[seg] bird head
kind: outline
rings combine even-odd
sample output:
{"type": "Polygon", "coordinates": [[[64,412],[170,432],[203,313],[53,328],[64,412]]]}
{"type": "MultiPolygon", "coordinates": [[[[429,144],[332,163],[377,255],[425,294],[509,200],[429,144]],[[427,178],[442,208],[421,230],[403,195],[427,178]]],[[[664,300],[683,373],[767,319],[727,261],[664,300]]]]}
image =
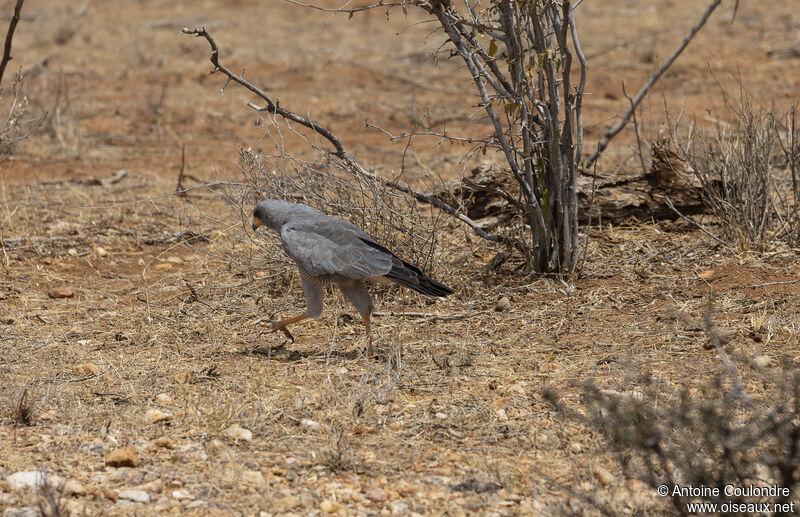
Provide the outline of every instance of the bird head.
{"type": "Polygon", "coordinates": [[[268,199],[261,202],[255,207],[252,218],[252,227],[254,231],[261,226],[265,226],[278,231],[283,224],[292,204],[277,200],[268,199]]]}

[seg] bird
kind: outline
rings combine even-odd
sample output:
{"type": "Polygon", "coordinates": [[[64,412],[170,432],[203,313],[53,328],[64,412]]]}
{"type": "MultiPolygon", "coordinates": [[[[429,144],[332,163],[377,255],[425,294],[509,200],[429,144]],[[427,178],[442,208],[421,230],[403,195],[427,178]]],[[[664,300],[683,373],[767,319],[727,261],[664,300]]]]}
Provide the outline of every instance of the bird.
{"type": "Polygon", "coordinates": [[[370,318],[376,307],[364,281],[386,279],[427,296],[442,299],[454,292],[451,288],[427,276],[417,267],[403,260],[379,243],[370,235],[352,223],[325,214],[305,204],[288,202],[274,199],[269,199],[259,202],[253,211],[252,226],[254,231],[263,226],[278,232],[283,250],[295,263],[299,270],[306,303],[305,312],[270,324],[270,332],[281,331],[292,338],[286,327],[308,318],[317,319],[323,312],[324,286],[331,284],[338,286],[345,298],[352,303],[363,319],[367,336],[367,357],[372,356],[372,344],[370,318]]]}

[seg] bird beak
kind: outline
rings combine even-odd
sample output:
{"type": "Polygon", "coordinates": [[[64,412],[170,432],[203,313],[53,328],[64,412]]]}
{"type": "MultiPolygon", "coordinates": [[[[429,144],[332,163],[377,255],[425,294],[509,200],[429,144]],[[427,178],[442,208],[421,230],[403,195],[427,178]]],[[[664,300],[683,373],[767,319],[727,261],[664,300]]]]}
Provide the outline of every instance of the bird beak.
{"type": "Polygon", "coordinates": [[[260,220],[256,217],[254,215],[252,222],[252,227],[253,231],[257,230],[261,225],[262,224],[260,220]]]}

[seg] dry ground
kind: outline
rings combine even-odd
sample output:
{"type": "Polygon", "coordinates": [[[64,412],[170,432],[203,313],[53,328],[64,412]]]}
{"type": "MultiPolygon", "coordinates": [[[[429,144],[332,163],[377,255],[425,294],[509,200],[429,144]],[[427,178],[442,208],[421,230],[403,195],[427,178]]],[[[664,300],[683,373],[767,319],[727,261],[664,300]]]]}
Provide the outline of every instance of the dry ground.
{"type": "MultiPolygon", "coordinates": [[[[487,276],[481,269],[495,254],[459,225],[444,225],[436,275],[457,291],[447,303],[431,302],[395,289],[378,290],[379,310],[395,313],[376,318],[377,345],[385,360],[363,360],[363,328],[336,294],[320,322],[296,327],[294,345],[251,322],[303,306],[298,279],[274,260],[266,271],[259,241],[230,237],[243,232],[236,216],[215,193],[200,188],[186,197],[173,196],[184,144],[187,175],[204,180],[238,177],[237,144],[271,147],[245,103],[248,95],[210,75],[206,42],[179,34],[182,26],[204,25],[213,33],[229,66],[269,89],[284,105],[308,112],[333,128],[362,161],[380,171],[399,170],[406,146],[362,125],[368,119],[397,134],[425,117],[474,134],[487,129],[469,122],[475,101],[462,69],[450,60],[430,58],[442,38],[418,18],[375,11],[346,21],[275,0],[206,1],[176,8],[157,1],[95,2],[65,9],[60,2],[28,0],[15,43],[13,67],[24,68],[31,112],[45,108],[53,116],[0,167],[2,263],[0,282],[0,510],[35,505],[42,497],[33,491],[12,489],[6,479],[14,472],[41,469],[82,485],[61,502],[76,515],[188,514],[245,515],[339,511],[343,514],[565,514],[602,509],[613,514],[671,513],[671,506],[639,481],[626,479],[601,435],[552,411],[540,393],[552,387],[573,407],[581,407],[579,382],[587,380],[618,390],[634,389],[622,363],[654,372],[668,390],[701,384],[722,367],[703,334],[672,317],[675,309],[697,317],[713,292],[718,322],[732,331],[732,345],[777,359],[798,357],[799,268],[795,251],[777,245],[765,253],[733,252],[672,223],[634,222],[625,227],[593,229],[583,274],[571,284],[514,273],[512,264],[487,276]],[[139,456],[134,467],[112,467],[104,459],[109,452],[129,445],[139,456]],[[144,490],[149,503],[121,498],[130,490],[144,490]],[[18,415],[22,396],[33,405],[26,423],[18,415]],[[171,418],[149,423],[148,410],[167,412],[171,418]],[[102,182],[121,168],[130,173],[117,183],[102,182]],[[234,425],[250,431],[250,438],[230,431],[234,425]],[[504,296],[512,303],[496,311],[504,296]]],[[[734,89],[738,76],[762,103],[783,109],[796,98],[797,60],[766,53],[795,45],[800,24],[789,2],[743,3],[733,24],[728,10],[716,15],[642,111],[645,137],[656,137],[665,101],[703,123],[723,117],[718,83],[734,89]]],[[[695,1],[635,2],[588,0],[582,8],[583,43],[592,67],[587,98],[587,141],[593,141],[625,107],[620,80],[633,92],[700,14],[695,1]]],[[[404,157],[412,174],[426,168],[451,179],[476,163],[461,161],[466,149],[419,139],[404,157]]],[[[623,172],[638,167],[626,133],[600,166],[623,172]]]]}

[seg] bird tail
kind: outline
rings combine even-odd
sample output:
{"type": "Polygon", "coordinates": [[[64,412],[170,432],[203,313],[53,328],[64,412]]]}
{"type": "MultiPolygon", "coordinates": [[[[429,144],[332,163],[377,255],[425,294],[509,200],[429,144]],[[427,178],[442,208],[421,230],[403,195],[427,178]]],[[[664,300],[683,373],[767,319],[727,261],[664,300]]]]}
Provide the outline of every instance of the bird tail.
{"type": "Polygon", "coordinates": [[[414,290],[422,294],[433,297],[445,297],[455,292],[450,288],[426,276],[420,269],[393,256],[392,269],[384,276],[396,283],[414,290]]]}
{"type": "Polygon", "coordinates": [[[374,241],[359,237],[361,241],[370,246],[391,255],[392,261],[392,268],[384,277],[402,286],[407,287],[427,296],[444,298],[455,291],[441,283],[427,277],[420,269],[413,265],[406,262],[399,258],[386,248],[374,242],[374,241]]]}

